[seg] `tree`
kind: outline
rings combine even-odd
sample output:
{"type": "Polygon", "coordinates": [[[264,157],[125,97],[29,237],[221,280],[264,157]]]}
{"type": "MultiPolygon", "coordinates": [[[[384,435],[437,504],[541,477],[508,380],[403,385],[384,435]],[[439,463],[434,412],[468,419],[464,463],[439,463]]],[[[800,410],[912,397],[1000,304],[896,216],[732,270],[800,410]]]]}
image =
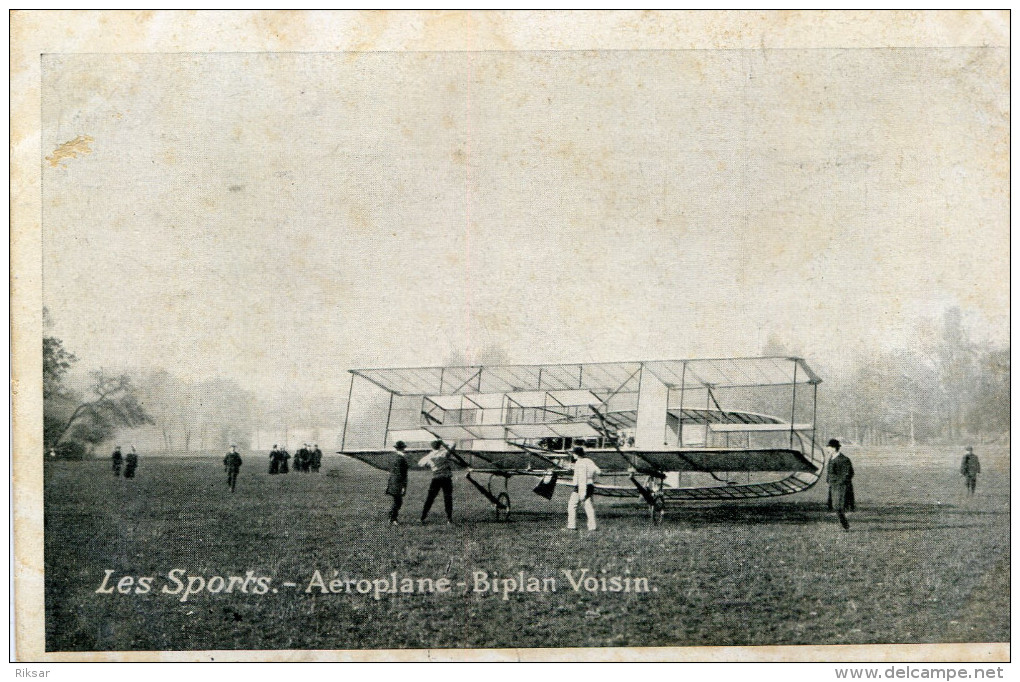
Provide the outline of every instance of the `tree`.
{"type": "Polygon", "coordinates": [[[54,337],[43,337],[43,393],[44,399],[59,397],[68,393],[68,389],[64,385],[66,374],[73,363],[77,361],[76,356],[64,349],[61,340],[54,337]]]}
{"type": "Polygon", "coordinates": [[[55,446],[65,427],[68,417],[74,410],[77,396],[65,383],[67,373],[77,358],[63,347],[62,341],[54,337],[43,337],[43,398],[44,444],[47,449],[55,446]]]}
{"type": "Polygon", "coordinates": [[[87,444],[91,448],[112,437],[118,428],[135,428],[154,422],[139,401],[130,377],[126,374],[109,376],[101,370],[90,374],[92,381],[90,392],[94,399],[78,403],[67,417],[50,447],[59,446],[65,441],[74,441],[87,444]]]}

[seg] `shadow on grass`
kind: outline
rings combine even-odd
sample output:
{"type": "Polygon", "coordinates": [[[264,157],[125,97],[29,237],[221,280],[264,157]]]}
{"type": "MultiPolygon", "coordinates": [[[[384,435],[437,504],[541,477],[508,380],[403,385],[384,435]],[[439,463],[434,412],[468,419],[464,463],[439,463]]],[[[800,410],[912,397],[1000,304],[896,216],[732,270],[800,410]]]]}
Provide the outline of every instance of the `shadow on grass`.
{"type": "MultiPolygon", "coordinates": [[[[775,501],[750,504],[723,504],[708,506],[670,508],[665,514],[664,527],[679,526],[693,528],[730,524],[777,526],[788,525],[808,525],[835,522],[836,516],[823,502],[807,501],[775,501]]],[[[857,510],[849,514],[852,526],[877,531],[900,531],[983,527],[988,524],[982,517],[1009,516],[1008,512],[968,508],[964,506],[929,503],[902,503],[893,505],[859,505],[857,510]],[[966,523],[971,518],[975,523],[966,523]]],[[[565,512],[526,510],[515,510],[508,521],[497,521],[494,516],[482,516],[465,519],[461,523],[474,524],[507,524],[515,526],[546,525],[561,515],[565,521],[565,512]]],[[[636,505],[599,505],[597,511],[600,525],[626,520],[633,524],[650,523],[650,516],[646,506],[636,505]]],[[[583,514],[579,509],[579,518],[583,523],[583,514]]]]}

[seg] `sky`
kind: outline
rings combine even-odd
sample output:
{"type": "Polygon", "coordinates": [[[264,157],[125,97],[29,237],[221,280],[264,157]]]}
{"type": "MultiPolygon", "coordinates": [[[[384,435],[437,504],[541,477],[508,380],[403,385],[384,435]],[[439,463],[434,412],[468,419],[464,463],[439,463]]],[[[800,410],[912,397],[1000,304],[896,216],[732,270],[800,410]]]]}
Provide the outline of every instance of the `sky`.
{"type": "Polygon", "coordinates": [[[263,395],[299,389],[336,398],[346,394],[349,368],[434,365],[501,355],[511,362],[575,362],[756,355],[770,335],[822,366],[885,348],[910,347],[917,324],[957,305],[977,338],[1008,342],[1008,51],[994,48],[926,49],[44,55],[43,60],[43,296],[56,334],[86,367],[165,368],[186,379],[230,378],[263,395]],[[89,152],[60,158],[53,151],[83,135],[89,152]]]}

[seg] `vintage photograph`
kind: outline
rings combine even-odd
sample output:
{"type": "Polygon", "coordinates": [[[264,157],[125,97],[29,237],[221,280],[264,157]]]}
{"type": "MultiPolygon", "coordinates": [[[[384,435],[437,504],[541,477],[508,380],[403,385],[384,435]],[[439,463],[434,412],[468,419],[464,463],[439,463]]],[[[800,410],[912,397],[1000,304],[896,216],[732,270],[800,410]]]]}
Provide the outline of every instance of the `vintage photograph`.
{"type": "MultiPolygon", "coordinates": [[[[763,646],[789,660],[869,659],[868,646],[947,645],[903,650],[933,660],[1008,660],[1010,636],[1009,13],[984,18],[1002,32],[998,42],[962,34],[951,44],[756,44],[658,48],[516,44],[437,48],[107,50],[82,45],[38,54],[38,336],[33,340],[39,416],[32,449],[14,453],[39,470],[39,656],[179,652],[255,652],[298,661],[304,652],[391,652],[414,660],[426,651],[522,650],[524,658],[610,658],[616,650],[647,660],[708,659],[699,647],[725,647],[713,660],[749,659],[763,646]]],[[[897,21],[922,35],[943,14],[746,14],[753,21],[897,21]]],[[[432,13],[371,13],[364,19],[414,28],[432,13]]],[[[486,22],[515,13],[454,13],[453,20],[486,22]]],[[[664,13],[660,27],[690,15],[664,13]]]]}

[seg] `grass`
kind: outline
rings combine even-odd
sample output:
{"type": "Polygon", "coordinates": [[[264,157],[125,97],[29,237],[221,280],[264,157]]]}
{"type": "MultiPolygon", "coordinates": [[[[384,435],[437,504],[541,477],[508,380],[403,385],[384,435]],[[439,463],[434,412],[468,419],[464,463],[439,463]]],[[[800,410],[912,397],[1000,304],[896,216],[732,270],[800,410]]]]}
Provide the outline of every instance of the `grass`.
{"type": "Polygon", "coordinates": [[[511,480],[514,515],[509,523],[496,522],[487,502],[460,476],[455,480],[455,526],[445,526],[439,500],[426,527],[415,524],[428,484],[427,474],[413,471],[400,528],[386,525],[385,474],[344,458],[326,456],[321,474],[268,476],[263,456],[248,455],[233,496],[227,491],[220,458],[143,459],[135,481],[114,478],[106,462],[49,462],[45,486],[46,646],[49,651],[96,650],[304,649],[822,644],[1009,641],[1009,524],[1008,451],[979,451],[984,469],[975,498],[963,498],[957,450],[859,449],[849,453],[855,464],[858,511],[851,515],[852,532],[844,534],[824,505],[825,486],[788,498],[672,509],[661,527],[652,527],[643,508],[598,500],[600,528],[595,534],[564,532],[564,493],[549,502],[529,493],[534,480],[511,480]],[[394,571],[406,576],[470,580],[471,571],[558,577],[557,592],[510,595],[464,593],[391,595],[377,601],[361,594],[307,594],[303,591],[317,568],[324,577],[382,578],[394,571]],[[195,576],[270,576],[278,594],[197,594],[185,601],[159,591],[175,567],[195,576]],[[560,571],[585,568],[596,574],[647,577],[654,593],[574,593],[560,571]],[[150,594],[96,594],[108,568],[121,575],[156,577],[150,594]]]}

